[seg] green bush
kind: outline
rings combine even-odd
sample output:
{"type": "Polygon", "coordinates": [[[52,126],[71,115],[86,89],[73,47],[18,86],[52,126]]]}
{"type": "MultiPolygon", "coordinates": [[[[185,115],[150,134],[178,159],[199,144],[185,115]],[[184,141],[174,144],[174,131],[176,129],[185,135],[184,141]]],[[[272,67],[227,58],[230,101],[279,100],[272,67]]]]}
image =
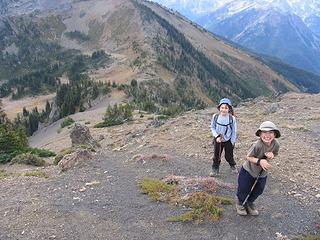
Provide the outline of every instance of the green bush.
{"type": "Polygon", "coordinates": [[[154,118],[157,120],[168,120],[170,117],[166,115],[159,115],[154,118]]]}
{"type": "Polygon", "coordinates": [[[61,128],[63,128],[67,126],[72,125],[75,121],[70,117],[66,117],[60,125],[61,128]]]}
{"type": "Polygon", "coordinates": [[[45,160],[38,156],[30,153],[24,153],[16,156],[11,160],[11,164],[15,164],[15,163],[19,164],[23,164],[37,166],[44,166],[46,164],[45,160]]]}
{"type": "Polygon", "coordinates": [[[27,147],[27,136],[25,130],[21,127],[14,128],[14,126],[10,123],[6,123],[4,124],[0,124],[0,163],[5,163],[10,162],[11,159],[20,153],[23,153],[27,147]]]}
{"type": "Polygon", "coordinates": [[[5,154],[0,154],[0,164],[4,164],[8,162],[10,162],[11,158],[12,160],[12,155],[4,153],[5,154]]]}
{"type": "Polygon", "coordinates": [[[133,119],[133,108],[130,104],[120,105],[115,104],[113,107],[109,106],[108,107],[104,116],[104,121],[95,125],[96,128],[99,128],[111,126],[123,124],[125,122],[129,121],[133,119]]]}
{"type": "Polygon", "coordinates": [[[108,125],[104,122],[100,122],[96,124],[95,123],[94,128],[102,128],[110,126],[108,125]]]}
{"type": "Polygon", "coordinates": [[[33,148],[29,147],[23,152],[28,152],[32,154],[36,155],[40,157],[52,157],[57,155],[53,152],[49,150],[45,149],[33,148]]]}

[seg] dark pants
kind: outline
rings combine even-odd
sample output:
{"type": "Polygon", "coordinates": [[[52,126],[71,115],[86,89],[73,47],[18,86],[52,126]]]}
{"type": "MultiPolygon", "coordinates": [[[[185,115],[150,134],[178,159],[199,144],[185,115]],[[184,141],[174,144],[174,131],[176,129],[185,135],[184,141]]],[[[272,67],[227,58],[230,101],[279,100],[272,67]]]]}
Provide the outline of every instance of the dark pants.
{"type": "Polygon", "coordinates": [[[221,161],[221,156],[224,149],[225,153],[225,158],[227,162],[228,162],[230,166],[235,166],[236,164],[233,155],[233,150],[234,146],[232,144],[230,140],[226,142],[218,143],[217,143],[214,138],[213,144],[214,146],[214,152],[212,168],[214,169],[218,169],[220,165],[221,161]]]}
{"type": "MultiPolygon", "coordinates": [[[[238,177],[238,184],[237,195],[240,206],[242,204],[249,193],[253,185],[256,178],[252,177],[242,166],[238,177]]],[[[263,177],[258,179],[258,181],[249,198],[248,197],[248,202],[254,202],[258,197],[260,195],[263,193],[266,183],[267,177],[263,177]]]]}

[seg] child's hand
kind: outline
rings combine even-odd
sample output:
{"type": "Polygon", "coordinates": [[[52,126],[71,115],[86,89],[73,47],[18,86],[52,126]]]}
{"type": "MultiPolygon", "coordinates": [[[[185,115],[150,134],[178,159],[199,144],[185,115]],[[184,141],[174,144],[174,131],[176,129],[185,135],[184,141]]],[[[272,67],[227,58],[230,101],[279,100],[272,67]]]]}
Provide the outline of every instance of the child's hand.
{"type": "Polygon", "coordinates": [[[267,170],[273,166],[269,164],[267,160],[263,159],[261,159],[260,164],[260,165],[263,170],[267,170]]]}
{"type": "Polygon", "coordinates": [[[274,157],[274,156],[273,152],[266,152],[265,155],[267,158],[268,159],[273,159],[274,157]]]}
{"type": "Polygon", "coordinates": [[[216,142],[220,143],[223,142],[224,139],[222,134],[219,134],[217,138],[216,137],[216,142]]]}

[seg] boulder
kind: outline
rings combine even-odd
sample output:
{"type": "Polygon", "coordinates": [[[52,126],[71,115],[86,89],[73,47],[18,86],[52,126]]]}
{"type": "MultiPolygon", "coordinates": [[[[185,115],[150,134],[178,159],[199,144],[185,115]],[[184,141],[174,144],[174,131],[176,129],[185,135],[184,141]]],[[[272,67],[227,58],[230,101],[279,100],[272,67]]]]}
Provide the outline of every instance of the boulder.
{"type": "Polygon", "coordinates": [[[79,149],[74,152],[70,154],[65,155],[59,162],[58,165],[61,169],[61,171],[65,171],[71,168],[76,166],[80,163],[85,161],[88,160],[92,159],[93,156],[92,156],[91,152],[85,149],[79,149]]]}
{"type": "Polygon", "coordinates": [[[79,123],[75,123],[75,124],[70,133],[71,143],[72,141],[72,146],[75,147],[78,145],[88,145],[92,147],[94,147],[99,146],[97,142],[95,141],[91,135],[88,127],[79,123]]]}

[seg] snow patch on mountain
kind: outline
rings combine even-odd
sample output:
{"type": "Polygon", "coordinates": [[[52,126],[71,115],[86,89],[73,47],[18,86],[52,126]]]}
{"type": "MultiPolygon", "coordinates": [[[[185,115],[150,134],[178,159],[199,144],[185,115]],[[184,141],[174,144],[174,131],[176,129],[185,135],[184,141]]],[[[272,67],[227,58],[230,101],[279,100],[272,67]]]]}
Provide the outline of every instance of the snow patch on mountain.
{"type": "Polygon", "coordinates": [[[239,0],[201,0],[197,1],[191,0],[152,0],[161,4],[168,7],[173,7],[182,11],[183,9],[199,14],[211,13],[217,11],[222,8],[227,8],[229,15],[237,14],[239,12],[252,8],[259,10],[274,9],[279,11],[283,13],[293,13],[297,15],[304,20],[306,18],[312,15],[320,16],[320,0],[253,0],[249,1],[239,0]]]}

